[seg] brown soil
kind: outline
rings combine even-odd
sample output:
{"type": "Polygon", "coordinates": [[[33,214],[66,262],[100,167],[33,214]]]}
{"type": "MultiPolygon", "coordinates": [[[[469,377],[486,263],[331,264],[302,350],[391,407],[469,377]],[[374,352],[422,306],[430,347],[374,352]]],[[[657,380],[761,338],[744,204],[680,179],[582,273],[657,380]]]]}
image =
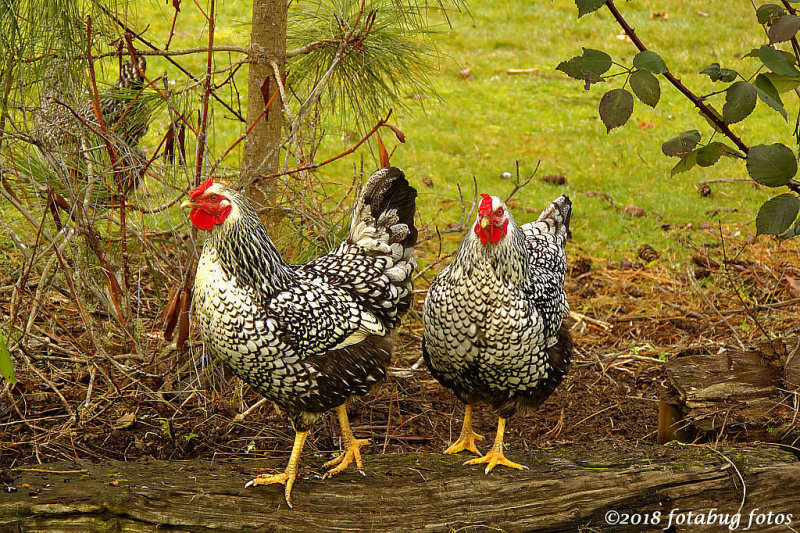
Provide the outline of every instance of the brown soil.
{"type": "MultiPolygon", "coordinates": [[[[535,414],[510,420],[505,440],[510,449],[538,450],[573,444],[605,442],[622,447],[655,440],[663,361],[686,349],[734,344],[733,328],[746,344],[765,336],[796,336],[800,329],[795,319],[800,308],[800,295],[795,279],[800,279],[800,252],[765,241],[750,245],[734,260],[725,261],[721,249],[710,249],[711,263],[698,256],[691,265],[671,265],[662,258],[645,264],[635,256],[617,263],[590,257],[581,250],[571,249],[567,289],[572,310],[584,316],[571,324],[576,348],[568,378],[535,414]]],[[[108,362],[98,365],[88,409],[81,408],[91,381],[89,366],[72,359],[67,350],[28,352],[32,365],[17,364],[18,385],[7,389],[0,404],[0,464],[9,466],[63,460],[225,458],[253,458],[288,454],[294,437],[289,423],[266,404],[239,423],[233,417],[260,398],[205,358],[200,343],[190,343],[194,355],[178,355],[161,340],[153,342],[152,355],[139,361],[123,360],[136,372],[123,377],[108,362]],[[78,421],[72,420],[66,406],[79,413],[78,421]]],[[[432,378],[425,368],[411,369],[419,356],[420,323],[413,315],[399,334],[393,376],[368,397],[354,401],[349,408],[355,435],[373,439],[367,454],[440,451],[458,435],[464,407],[432,378]]],[[[338,423],[328,415],[318,423],[306,447],[307,453],[339,450],[338,423]]],[[[80,327],[62,329],[58,336],[49,330],[54,321],[48,318],[37,333],[65,346],[82,346],[80,327]]],[[[493,439],[497,418],[485,407],[476,408],[475,430],[487,437],[482,449],[493,439]]],[[[53,298],[42,315],[69,324],[69,302],[53,298]]],[[[156,339],[160,327],[159,308],[150,302],[152,309],[152,337],[156,339]]],[[[419,283],[419,309],[429,273],[419,283]]]]}

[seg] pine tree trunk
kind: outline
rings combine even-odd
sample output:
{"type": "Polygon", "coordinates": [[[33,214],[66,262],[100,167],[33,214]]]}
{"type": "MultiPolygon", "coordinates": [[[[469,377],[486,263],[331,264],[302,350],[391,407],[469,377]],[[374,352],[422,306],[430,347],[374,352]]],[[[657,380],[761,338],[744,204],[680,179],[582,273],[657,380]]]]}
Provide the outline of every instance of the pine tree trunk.
{"type": "MultiPolygon", "coordinates": [[[[283,73],[286,44],[287,0],[253,0],[251,50],[249,70],[247,117],[248,129],[260,116],[270,95],[278,89],[270,59],[274,59],[283,73]]],[[[280,141],[283,123],[282,110],[283,105],[279,95],[273,101],[266,117],[262,118],[249,135],[245,143],[241,171],[241,179],[244,184],[253,180],[252,190],[258,189],[267,194],[270,185],[257,177],[275,170],[279,164],[279,153],[275,148],[280,141]]]]}

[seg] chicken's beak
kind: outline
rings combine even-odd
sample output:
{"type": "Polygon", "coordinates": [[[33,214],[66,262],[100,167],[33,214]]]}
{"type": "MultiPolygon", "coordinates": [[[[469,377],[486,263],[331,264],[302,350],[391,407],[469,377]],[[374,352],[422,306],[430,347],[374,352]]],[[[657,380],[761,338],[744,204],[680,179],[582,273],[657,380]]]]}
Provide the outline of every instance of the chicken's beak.
{"type": "Polygon", "coordinates": [[[480,224],[482,228],[486,229],[490,224],[491,223],[488,217],[481,217],[480,220],[480,224]]]}
{"type": "Polygon", "coordinates": [[[195,205],[191,198],[187,198],[181,203],[180,207],[183,208],[190,208],[195,207],[195,205]]]}

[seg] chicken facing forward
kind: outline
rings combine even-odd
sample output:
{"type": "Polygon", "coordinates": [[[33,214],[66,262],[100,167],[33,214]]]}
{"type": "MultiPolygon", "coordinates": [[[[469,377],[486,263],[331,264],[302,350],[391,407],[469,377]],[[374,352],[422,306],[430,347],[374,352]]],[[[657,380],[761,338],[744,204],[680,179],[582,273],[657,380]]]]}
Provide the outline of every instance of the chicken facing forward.
{"type": "Polygon", "coordinates": [[[369,442],[353,437],[344,403],[352,396],[365,394],[372,385],[384,380],[393,349],[390,335],[412,303],[411,276],[416,263],[411,251],[418,235],[414,223],[416,192],[397,168],[384,168],[373,174],[364,187],[355,208],[348,237],[336,250],[304,265],[291,265],[283,260],[248,200],[236,191],[209,180],[191,192],[182,206],[191,208],[190,219],[197,228],[210,231],[199,260],[194,290],[194,305],[201,336],[212,353],[230,367],[236,375],[266,397],[291,420],[297,434],[288,464],[283,474],[258,476],[247,485],[284,484],[287,505],[292,506],[291,491],[298,472],[299,458],[308,433],[314,422],[325,412],[335,407],[341,427],[345,451],[337,458],[325,464],[328,476],[342,472],[354,459],[359,469],[363,468],[359,447],[369,442]]]}
{"type": "Polygon", "coordinates": [[[487,454],[471,460],[465,464],[487,463],[486,474],[499,464],[518,469],[528,468],[504,458],[503,436],[507,419],[517,413],[534,409],[544,402],[563,379],[569,367],[572,348],[571,336],[562,321],[569,313],[564,287],[566,264],[565,246],[569,231],[571,203],[568,197],[560,196],[533,222],[519,226],[500,198],[483,194],[473,230],[466,234],[451,264],[440,273],[431,285],[424,304],[423,355],[432,375],[467,405],[460,437],[444,453],[456,453],[465,449],[480,454],[475,443],[484,439],[472,430],[472,409],[475,402],[487,402],[499,416],[495,443],[487,454]]]}

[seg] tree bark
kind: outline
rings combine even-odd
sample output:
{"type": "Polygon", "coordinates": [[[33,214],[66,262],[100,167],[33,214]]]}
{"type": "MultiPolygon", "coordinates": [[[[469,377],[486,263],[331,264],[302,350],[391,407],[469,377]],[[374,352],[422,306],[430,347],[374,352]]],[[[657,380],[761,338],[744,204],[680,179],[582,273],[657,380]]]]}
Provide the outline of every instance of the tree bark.
{"type": "Polygon", "coordinates": [[[666,385],[662,401],[675,414],[668,420],[661,420],[660,427],[667,423],[674,427],[684,429],[690,441],[694,433],[710,440],[722,432],[730,439],[780,441],[789,444],[800,438],[800,427],[797,423],[794,397],[800,389],[800,338],[787,338],[764,342],[755,349],[743,350],[732,347],[709,354],[703,349],[678,354],[665,365],[666,385]]]}
{"type": "MultiPolygon", "coordinates": [[[[276,61],[282,74],[285,67],[286,35],[287,13],[288,9],[286,0],[253,0],[250,61],[249,68],[247,111],[247,125],[249,129],[262,113],[270,96],[278,87],[270,60],[276,61]]],[[[245,142],[241,168],[241,179],[244,184],[253,181],[254,185],[264,191],[268,191],[270,184],[258,182],[258,175],[268,173],[277,169],[279,165],[279,153],[276,148],[281,138],[283,122],[283,104],[279,94],[273,102],[266,116],[252,129],[245,142]]]]}
{"type": "MultiPolygon", "coordinates": [[[[283,485],[244,488],[245,481],[266,470],[276,472],[284,469],[286,457],[246,462],[193,461],[109,462],[97,465],[64,463],[24,467],[0,473],[5,483],[18,491],[0,494],[0,532],[187,531],[456,531],[664,531],[670,513],[737,513],[746,489],[739,530],[745,530],[750,513],[773,513],[773,525],[762,523],[748,531],[786,531],[786,514],[795,528],[800,520],[800,463],[794,455],[775,446],[741,447],[716,450],[698,446],[667,447],[628,442],[625,446],[600,444],[590,447],[566,446],[530,454],[510,452],[510,459],[527,464],[531,470],[519,471],[498,467],[488,476],[481,468],[461,465],[465,457],[439,454],[365,455],[366,477],[351,469],[333,479],[321,480],[316,470],[325,458],[305,453],[293,492],[294,510],[288,510],[283,500],[283,485]],[[609,511],[629,515],[628,525],[608,523],[609,511]],[[636,526],[630,522],[634,513],[640,515],[636,526]],[[640,521],[646,512],[650,526],[640,521]],[[774,523],[780,512],[784,524],[774,523]]],[[[728,531],[727,527],[684,526],[677,531],[728,531]]]]}

